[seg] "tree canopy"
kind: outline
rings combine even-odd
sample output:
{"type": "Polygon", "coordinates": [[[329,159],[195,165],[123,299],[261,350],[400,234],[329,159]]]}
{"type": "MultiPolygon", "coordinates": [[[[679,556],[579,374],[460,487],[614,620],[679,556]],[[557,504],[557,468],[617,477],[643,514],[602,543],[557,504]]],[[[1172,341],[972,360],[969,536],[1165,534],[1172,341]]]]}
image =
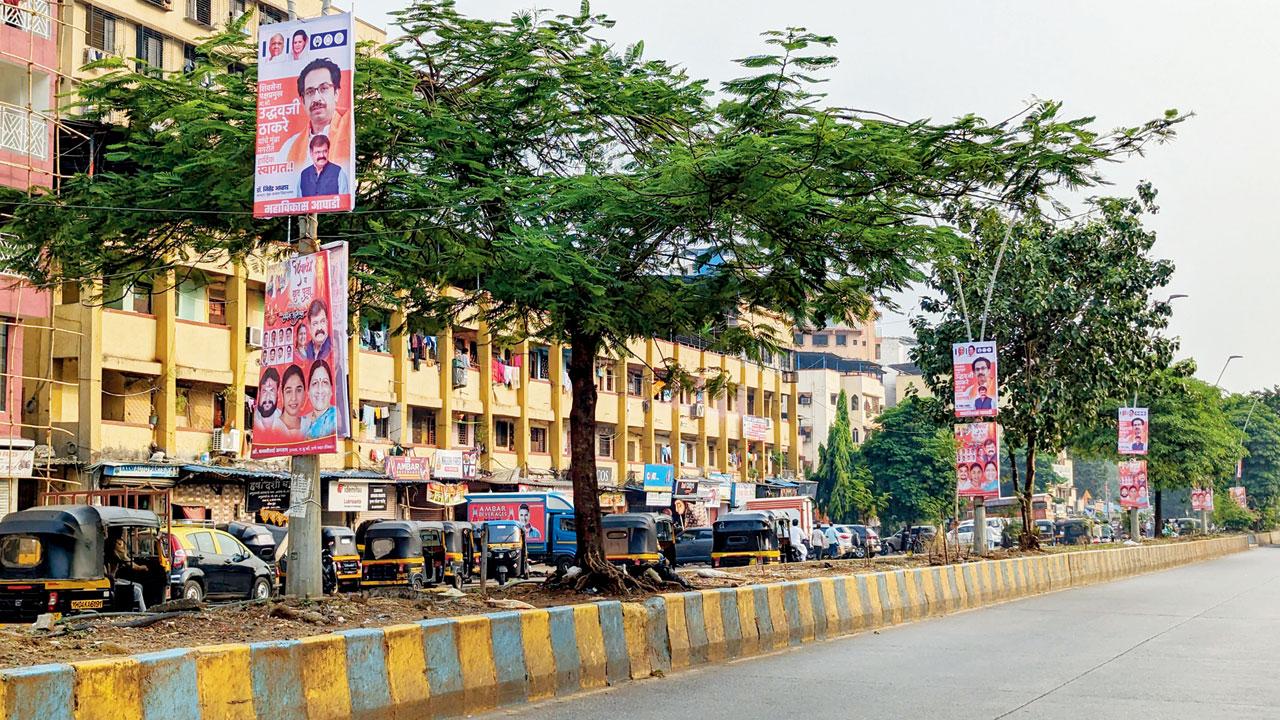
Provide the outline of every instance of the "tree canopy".
{"type": "Polygon", "coordinates": [[[871,431],[859,454],[872,479],[872,492],[885,497],[881,519],[885,526],[937,519],[953,506],[956,486],[954,434],[949,424],[941,422],[942,404],[936,399],[911,396],[883,413],[878,419],[879,427],[871,431]]]}
{"type": "Polygon", "coordinates": [[[1174,343],[1160,336],[1170,312],[1167,302],[1152,302],[1151,295],[1172,277],[1173,263],[1150,256],[1156,236],[1142,225],[1144,215],[1155,211],[1153,190],[1142,185],[1137,198],[1096,198],[1089,201],[1089,215],[1060,225],[1031,214],[1011,219],[994,212],[977,213],[966,227],[973,241],[950,263],[938,263],[929,279],[930,293],[920,303],[927,315],[913,320],[919,342],[915,360],[937,396],[952,398],[952,343],[975,339],[995,340],[998,352],[999,418],[1005,450],[1026,449],[1025,457],[1010,467],[1021,500],[1023,527],[1030,527],[1030,503],[1039,455],[1060,452],[1077,430],[1152,371],[1168,364],[1174,343]],[[993,275],[994,289],[987,293],[993,275]]]}
{"type": "MultiPolygon", "coordinates": [[[[710,339],[715,350],[757,352],[786,336],[778,326],[729,321],[744,309],[813,325],[870,314],[873,303],[921,276],[919,267],[961,247],[946,218],[958,203],[1036,206],[1057,190],[1097,185],[1101,164],[1170,137],[1182,116],[1172,111],[1141,125],[1099,133],[1090,118],[1063,119],[1057,102],[1037,102],[1011,119],[992,123],[971,114],[947,122],[907,121],[830,104],[819,91],[822,74],[835,66],[832,37],[798,28],[766,32],[764,52],[738,60],[745,74],[712,89],[666,60],[646,58],[642,44],[618,49],[603,39],[613,22],[584,6],[577,16],[518,13],[504,22],[466,17],[448,0],[417,0],[397,14],[405,36],[380,52],[360,54],[356,67],[357,211],[322,219],[320,238],[348,241],[356,293],[352,305],[399,306],[414,324],[482,321],[505,336],[570,343],[572,476],[581,554],[590,569],[605,569],[599,538],[593,436],[596,397],[591,375],[597,354],[635,338],[694,334],[710,339]]],[[[77,109],[119,128],[102,173],[70,178],[53,194],[1,197],[17,204],[0,229],[15,239],[5,260],[35,279],[80,281],[146,274],[200,257],[242,259],[275,249],[286,236],[285,222],[252,220],[254,48],[235,26],[200,46],[194,72],[140,76],[107,59],[111,72],[78,85],[77,109]]]]}
{"type": "MultiPolygon", "coordinates": [[[[1245,434],[1243,463],[1241,483],[1246,489],[1248,501],[1252,507],[1265,510],[1280,507],[1280,417],[1274,409],[1276,389],[1244,395],[1234,394],[1224,399],[1224,408],[1231,423],[1245,434]]],[[[1223,486],[1234,484],[1234,468],[1222,468],[1223,486]]]]}
{"type": "Polygon", "coordinates": [[[834,523],[851,523],[865,520],[874,514],[883,501],[871,492],[871,479],[858,456],[858,448],[854,445],[846,393],[841,390],[837,404],[836,418],[829,429],[826,443],[819,447],[819,464],[809,478],[818,482],[817,499],[819,506],[834,523]]]}

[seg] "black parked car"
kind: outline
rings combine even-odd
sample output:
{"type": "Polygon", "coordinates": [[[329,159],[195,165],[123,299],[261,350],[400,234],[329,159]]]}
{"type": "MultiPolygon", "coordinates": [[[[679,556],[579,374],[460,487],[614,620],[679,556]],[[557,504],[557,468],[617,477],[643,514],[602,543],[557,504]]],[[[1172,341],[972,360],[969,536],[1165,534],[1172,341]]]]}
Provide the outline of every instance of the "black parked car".
{"type": "Polygon", "coordinates": [[[208,527],[192,526],[174,526],[170,535],[173,562],[170,577],[171,595],[193,600],[216,599],[267,599],[274,593],[276,585],[275,571],[267,562],[254,554],[239,540],[227,532],[208,527]]]}
{"type": "Polygon", "coordinates": [[[937,532],[936,528],[932,526],[913,526],[910,530],[910,548],[905,542],[901,531],[888,536],[881,539],[881,546],[885,554],[906,552],[909,548],[914,552],[922,552],[931,543],[937,532]]]}
{"type": "Polygon", "coordinates": [[[254,523],[233,522],[218,525],[217,529],[222,530],[234,536],[249,549],[252,553],[270,564],[274,562],[278,545],[276,538],[267,525],[254,523]]]}
{"type": "Polygon", "coordinates": [[[682,565],[690,563],[710,563],[713,537],[713,528],[705,527],[703,528],[689,528],[677,536],[676,543],[676,554],[678,563],[682,565]]]}
{"type": "Polygon", "coordinates": [[[848,525],[847,527],[852,531],[854,544],[853,553],[856,558],[867,558],[874,557],[881,552],[881,542],[876,532],[865,525],[848,525]]]}

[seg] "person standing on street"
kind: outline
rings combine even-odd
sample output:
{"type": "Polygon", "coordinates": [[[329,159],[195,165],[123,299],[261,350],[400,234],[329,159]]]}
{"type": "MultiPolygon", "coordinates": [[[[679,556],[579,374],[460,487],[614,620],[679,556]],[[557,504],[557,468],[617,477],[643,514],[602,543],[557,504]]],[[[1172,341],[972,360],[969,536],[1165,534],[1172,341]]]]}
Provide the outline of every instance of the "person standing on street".
{"type": "Polygon", "coordinates": [[[814,555],[814,559],[818,560],[822,560],[826,543],[825,534],[822,528],[815,524],[814,528],[811,534],[810,541],[810,546],[814,555]]]}
{"type": "Polygon", "coordinates": [[[790,542],[798,562],[804,562],[807,558],[807,552],[805,544],[806,537],[800,527],[799,519],[792,519],[790,531],[790,542]]]}

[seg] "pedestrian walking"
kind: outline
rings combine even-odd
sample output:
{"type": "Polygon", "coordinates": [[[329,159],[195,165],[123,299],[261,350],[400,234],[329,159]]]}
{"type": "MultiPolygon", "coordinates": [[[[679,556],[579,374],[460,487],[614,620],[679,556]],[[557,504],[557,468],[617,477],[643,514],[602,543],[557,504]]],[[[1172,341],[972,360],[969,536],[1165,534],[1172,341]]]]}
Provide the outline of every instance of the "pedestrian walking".
{"type": "Polygon", "coordinates": [[[806,538],[800,526],[799,519],[792,519],[792,523],[789,534],[791,543],[793,550],[797,557],[797,561],[802,562],[807,559],[806,538]]]}
{"type": "Polygon", "coordinates": [[[823,559],[824,551],[826,543],[826,537],[822,528],[816,524],[815,525],[810,537],[810,544],[815,560],[819,560],[823,559]]]}

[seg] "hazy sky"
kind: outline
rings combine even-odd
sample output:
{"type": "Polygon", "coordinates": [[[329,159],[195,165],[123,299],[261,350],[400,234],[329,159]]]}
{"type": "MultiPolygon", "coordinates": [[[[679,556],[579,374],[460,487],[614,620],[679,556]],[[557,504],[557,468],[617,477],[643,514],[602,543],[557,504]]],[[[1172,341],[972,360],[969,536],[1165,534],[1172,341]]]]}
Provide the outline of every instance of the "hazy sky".
{"type": "MultiPolygon", "coordinates": [[[[882,111],[898,117],[947,119],[970,111],[994,120],[1014,114],[1032,97],[1064,100],[1067,116],[1096,115],[1100,129],[1143,122],[1171,107],[1196,112],[1172,144],[1153,147],[1147,156],[1107,168],[1112,193],[1130,193],[1138,180],[1151,180],[1159,191],[1160,213],[1148,221],[1158,234],[1156,254],[1173,259],[1179,267],[1167,292],[1190,295],[1175,302],[1170,333],[1181,338],[1182,355],[1196,358],[1202,378],[1213,382],[1229,354],[1243,355],[1223,376],[1222,386],[1238,392],[1279,383],[1280,336],[1256,328],[1278,305],[1280,282],[1269,281],[1278,255],[1269,208],[1277,188],[1271,164],[1280,156],[1280,137],[1268,126],[1280,113],[1280,95],[1272,91],[1278,55],[1274,29],[1280,24],[1280,5],[1261,1],[1006,1],[902,0],[895,2],[736,0],[731,1],[597,0],[591,7],[619,21],[608,37],[622,46],[643,38],[647,55],[684,65],[691,75],[718,82],[740,74],[732,59],[764,50],[758,32],[795,25],[838,37],[839,62],[826,88],[833,103],[882,111]]],[[[458,2],[464,13],[504,19],[516,10],[536,7],[558,12],[577,12],[577,0],[480,0],[458,2]]],[[[357,13],[395,32],[386,13],[405,4],[402,0],[370,0],[358,4],[357,13]]],[[[881,331],[890,336],[910,332],[902,315],[886,314],[881,331]]]]}

